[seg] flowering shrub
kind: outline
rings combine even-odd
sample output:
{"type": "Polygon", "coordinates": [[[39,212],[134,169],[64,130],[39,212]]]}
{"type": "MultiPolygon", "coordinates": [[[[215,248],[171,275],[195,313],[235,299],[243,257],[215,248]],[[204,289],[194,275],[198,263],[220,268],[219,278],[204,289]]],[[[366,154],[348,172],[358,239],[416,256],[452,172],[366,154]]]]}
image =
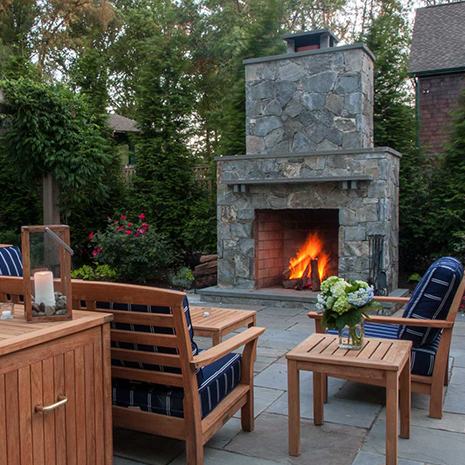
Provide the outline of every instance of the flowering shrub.
{"type": "Polygon", "coordinates": [[[360,280],[348,281],[338,277],[333,276],[326,279],[321,285],[321,291],[318,296],[316,306],[318,310],[323,312],[323,323],[326,328],[340,330],[347,326],[354,326],[362,320],[363,316],[367,316],[367,311],[381,308],[380,304],[374,301],[374,289],[365,282],[360,280]]]}
{"type": "Polygon", "coordinates": [[[145,220],[145,216],[142,212],[135,220],[131,221],[125,213],[113,220],[109,220],[108,226],[104,231],[95,233],[91,231],[89,238],[92,247],[91,255],[96,263],[109,265],[118,274],[118,280],[127,282],[144,283],[148,281],[163,281],[167,279],[168,273],[176,262],[176,255],[169,243],[164,236],[157,233],[145,220]]]}

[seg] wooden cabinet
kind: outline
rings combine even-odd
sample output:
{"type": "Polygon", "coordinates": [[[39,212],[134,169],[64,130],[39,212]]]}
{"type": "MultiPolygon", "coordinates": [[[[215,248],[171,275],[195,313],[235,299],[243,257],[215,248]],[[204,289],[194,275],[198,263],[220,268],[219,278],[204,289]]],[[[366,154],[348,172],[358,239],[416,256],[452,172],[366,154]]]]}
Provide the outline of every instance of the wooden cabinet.
{"type": "Polygon", "coordinates": [[[109,327],[110,315],[78,311],[73,312],[73,321],[46,323],[26,323],[20,307],[13,320],[0,321],[0,465],[112,465],[110,346],[109,327]]]}

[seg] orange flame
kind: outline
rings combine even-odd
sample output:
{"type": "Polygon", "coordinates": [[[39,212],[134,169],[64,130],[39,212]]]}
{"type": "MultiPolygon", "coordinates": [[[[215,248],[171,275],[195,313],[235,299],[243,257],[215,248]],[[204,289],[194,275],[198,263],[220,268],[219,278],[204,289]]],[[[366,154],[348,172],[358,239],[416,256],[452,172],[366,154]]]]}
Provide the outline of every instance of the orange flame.
{"type": "Polygon", "coordinates": [[[328,254],[324,250],[324,243],[317,233],[310,233],[302,247],[298,251],[295,257],[291,258],[289,262],[290,278],[288,279],[297,279],[302,277],[307,267],[312,259],[318,259],[318,270],[320,281],[324,280],[329,258],[328,254]]]}

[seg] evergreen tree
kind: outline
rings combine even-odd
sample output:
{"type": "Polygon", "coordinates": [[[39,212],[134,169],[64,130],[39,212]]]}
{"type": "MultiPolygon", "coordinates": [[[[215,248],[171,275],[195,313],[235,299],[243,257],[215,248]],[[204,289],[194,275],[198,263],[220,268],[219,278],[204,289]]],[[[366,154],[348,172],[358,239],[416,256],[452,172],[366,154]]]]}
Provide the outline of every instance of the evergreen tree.
{"type": "Polygon", "coordinates": [[[453,254],[457,241],[463,241],[465,234],[465,118],[465,92],[463,92],[459,100],[458,107],[454,115],[452,130],[449,143],[444,154],[440,160],[436,172],[432,188],[433,207],[430,213],[432,220],[430,234],[434,250],[443,254],[453,254]]]}
{"type": "Polygon", "coordinates": [[[165,22],[153,36],[145,41],[144,48],[145,57],[141,67],[136,97],[137,104],[136,117],[142,131],[141,139],[138,149],[134,187],[134,208],[144,212],[152,223],[179,247],[185,248],[182,238],[183,228],[190,215],[190,209],[194,199],[194,186],[192,172],[192,161],[187,146],[189,135],[189,120],[193,105],[193,85],[190,73],[190,62],[186,53],[186,38],[184,32],[176,27],[177,11],[169,2],[165,2],[165,22]]]}
{"type": "Polygon", "coordinates": [[[217,104],[221,111],[220,122],[220,138],[218,151],[222,154],[232,154],[245,153],[245,75],[243,59],[275,54],[284,51],[280,27],[283,15],[283,4],[277,0],[250,0],[243,4],[233,1],[208,2],[213,10],[213,14],[210,19],[211,25],[218,33],[213,47],[217,55],[222,57],[221,78],[222,98],[217,104]]]}
{"type": "Polygon", "coordinates": [[[400,0],[381,0],[379,15],[372,21],[366,35],[363,39],[375,56],[374,97],[374,146],[389,146],[402,153],[400,165],[400,253],[401,267],[406,270],[417,270],[423,266],[429,254],[425,247],[428,236],[427,210],[429,201],[429,179],[426,158],[416,147],[415,136],[416,132],[414,107],[412,100],[412,93],[407,91],[408,77],[407,69],[410,32],[408,26],[406,12],[400,0]]]}

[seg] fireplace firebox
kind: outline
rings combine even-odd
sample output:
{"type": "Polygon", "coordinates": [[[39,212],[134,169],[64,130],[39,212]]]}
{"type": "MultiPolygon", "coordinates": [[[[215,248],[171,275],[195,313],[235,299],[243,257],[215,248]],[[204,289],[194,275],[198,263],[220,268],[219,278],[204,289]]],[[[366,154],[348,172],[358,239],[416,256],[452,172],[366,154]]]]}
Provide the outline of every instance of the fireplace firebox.
{"type": "Polygon", "coordinates": [[[319,263],[318,280],[321,281],[327,277],[338,273],[338,251],[339,221],[337,209],[290,209],[276,210],[264,209],[255,211],[254,233],[255,243],[255,279],[257,288],[280,286],[299,289],[310,289],[317,290],[318,285],[311,276],[311,261],[319,263]]]}

